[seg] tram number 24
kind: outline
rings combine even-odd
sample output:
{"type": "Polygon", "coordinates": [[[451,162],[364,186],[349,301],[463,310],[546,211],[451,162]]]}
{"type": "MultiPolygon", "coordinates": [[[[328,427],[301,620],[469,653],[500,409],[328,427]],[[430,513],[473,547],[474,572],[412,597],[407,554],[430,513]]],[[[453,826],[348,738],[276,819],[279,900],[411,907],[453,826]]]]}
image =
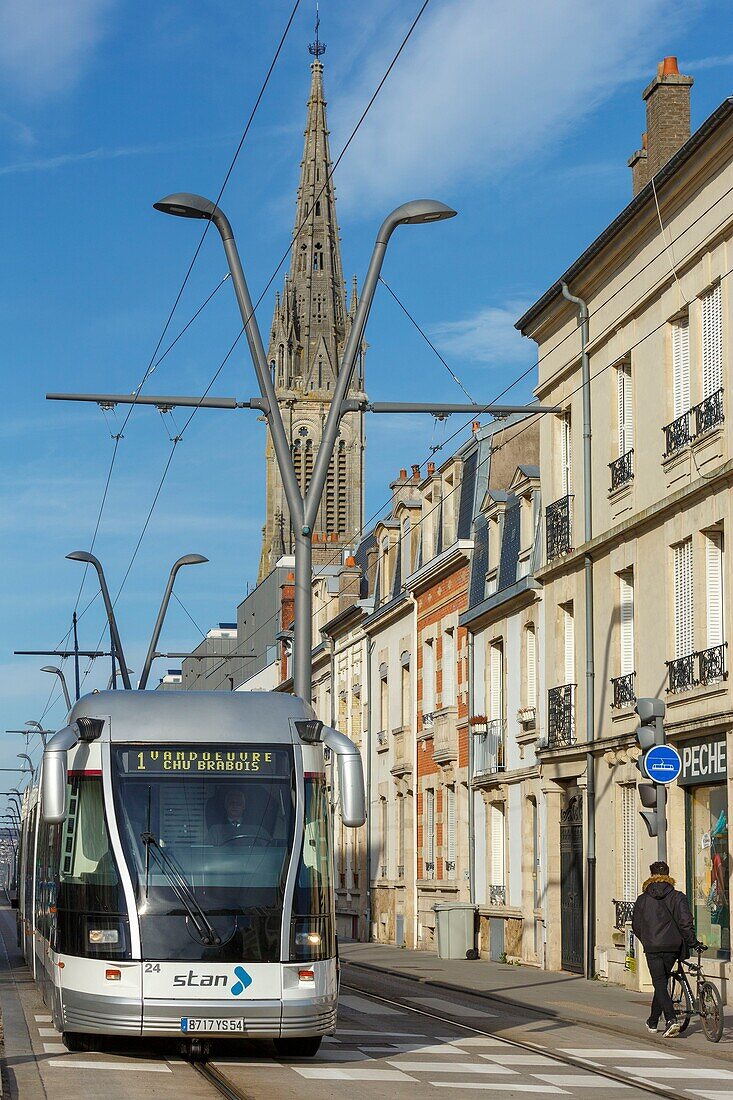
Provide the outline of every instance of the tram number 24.
{"type": "Polygon", "coordinates": [[[144,970],[145,973],[161,973],[161,968],[159,963],[145,963],[144,970]]]}

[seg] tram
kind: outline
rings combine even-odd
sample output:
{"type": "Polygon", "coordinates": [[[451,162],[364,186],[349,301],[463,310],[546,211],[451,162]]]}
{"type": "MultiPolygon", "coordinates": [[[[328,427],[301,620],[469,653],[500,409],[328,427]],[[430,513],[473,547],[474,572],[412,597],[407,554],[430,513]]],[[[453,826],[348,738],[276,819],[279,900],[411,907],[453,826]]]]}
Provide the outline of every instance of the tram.
{"type": "Polygon", "coordinates": [[[264,692],[195,693],[111,691],[87,694],[71,710],[67,725],[46,744],[38,784],[26,792],[22,818],[18,925],[20,945],[68,1050],[93,1050],[103,1036],[178,1037],[184,1052],[202,1054],[209,1039],[268,1038],[285,1055],[315,1055],[323,1036],[335,1030],[338,988],[330,809],[325,770],[325,748],[335,753],[341,816],[348,827],[365,822],[365,797],[361,758],[351,740],[323,725],[297,696],[264,692]]]}

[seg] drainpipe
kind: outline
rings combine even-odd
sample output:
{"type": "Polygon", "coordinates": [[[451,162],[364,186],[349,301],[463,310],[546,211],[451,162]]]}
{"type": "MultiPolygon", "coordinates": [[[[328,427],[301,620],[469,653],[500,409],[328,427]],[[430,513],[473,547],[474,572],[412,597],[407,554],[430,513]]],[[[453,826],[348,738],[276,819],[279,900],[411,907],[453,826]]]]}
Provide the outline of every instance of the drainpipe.
{"type": "Polygon", "coordinates": [[[475,904],[475,822],[474,791],[472,785],[474,769],[474,748],[471,721],[474,715],[474,634],[468,630],[468,716],[469,720],[468,733],[468,844],[469,870],[469,900],[471,904],[475,904]]]}
{"type": "MultiPolygon", "coordinates": [[[[596,877],[595,760],[592,748],[595,732],[594,687],[594,631],[593,564],[591,556],[586,553],[584,560],[586,667],[586,733],[589,749],[586,754],[587,786],[586,790],[587,812],[587,846],[586,903],[587,911],[585,972],[587,980],[594,977],[596,917],[596,877]]],[[[583,401],[583,481],[584,507],[584,540],[587,544],[593,538],[592,521],[591,439],[591,403],[588,347],[589,335],[589,314],[586,301],[570,293],[564,281],[561,285],[563,297],[578,307],[581,339],[581,374],[583,401]]]]}
{"type": "Polygon", "coordinates": [[[413,949],[418,950],[418,905],[419,899],[417,883],[418,841],[418,794],[419,790],[418,775],[418,750],[417,705],[418,653],[418,607],[414,591],[409,591],[409,598],[413,608],[412,652],[411,660],[414,664],[414,673],[411,677],[413,740],[413,807],[412,822],[414,863],[413,926],[413,949]]]}
{"type": "Polygon", "coordinates": [[[366,789],[367,795],[366,850],[365,872],[366,876],[366,913],[367,917],[366,942],[371,942],[372,916],[372,861],[371,857],[372,849],[372,681],[371,670],[372,654],[376,644],[367,636],[366,684],[367,700],[366,745],[367,769],[366,789]]]}

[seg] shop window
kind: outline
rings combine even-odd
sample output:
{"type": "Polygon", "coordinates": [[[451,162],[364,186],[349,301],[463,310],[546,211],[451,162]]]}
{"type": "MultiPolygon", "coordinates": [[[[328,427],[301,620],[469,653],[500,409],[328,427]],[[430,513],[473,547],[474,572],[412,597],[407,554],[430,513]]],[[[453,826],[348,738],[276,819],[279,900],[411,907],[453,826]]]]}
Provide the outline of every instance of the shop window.
{"type": "Polygon", "coordinates": [[[727,785],[725,781],[712,785],[688,787],[686,820],[687,830],[687,892],[691,905],[698,938],[709,945],[708,958],[730,960],[729,862],[727,785]]]}

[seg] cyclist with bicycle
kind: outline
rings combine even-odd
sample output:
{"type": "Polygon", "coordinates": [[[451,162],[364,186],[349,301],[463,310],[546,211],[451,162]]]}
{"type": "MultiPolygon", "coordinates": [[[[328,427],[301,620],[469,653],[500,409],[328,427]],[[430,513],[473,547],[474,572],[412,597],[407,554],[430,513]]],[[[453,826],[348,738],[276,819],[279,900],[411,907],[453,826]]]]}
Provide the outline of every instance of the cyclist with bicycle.
{"type": "Polygon", "coordinates": [[[646,1026],[648,1031],[656,1033],[662,1013],[666,1023],[664,1038],[680,1035],[681,1027],[668,987],[670,976],[677,960],[688,957],[691,950],[697,949],[698,943],[693,918],[686,894],[675,889],[675,880],[669,876],[669,865],[663,861],[656,861],[650,865],[650,877],[644,882],[641,893],[635,902],[632,923],[633,932],[643,945],[654,988],[654,996],[646,1026]]]}

